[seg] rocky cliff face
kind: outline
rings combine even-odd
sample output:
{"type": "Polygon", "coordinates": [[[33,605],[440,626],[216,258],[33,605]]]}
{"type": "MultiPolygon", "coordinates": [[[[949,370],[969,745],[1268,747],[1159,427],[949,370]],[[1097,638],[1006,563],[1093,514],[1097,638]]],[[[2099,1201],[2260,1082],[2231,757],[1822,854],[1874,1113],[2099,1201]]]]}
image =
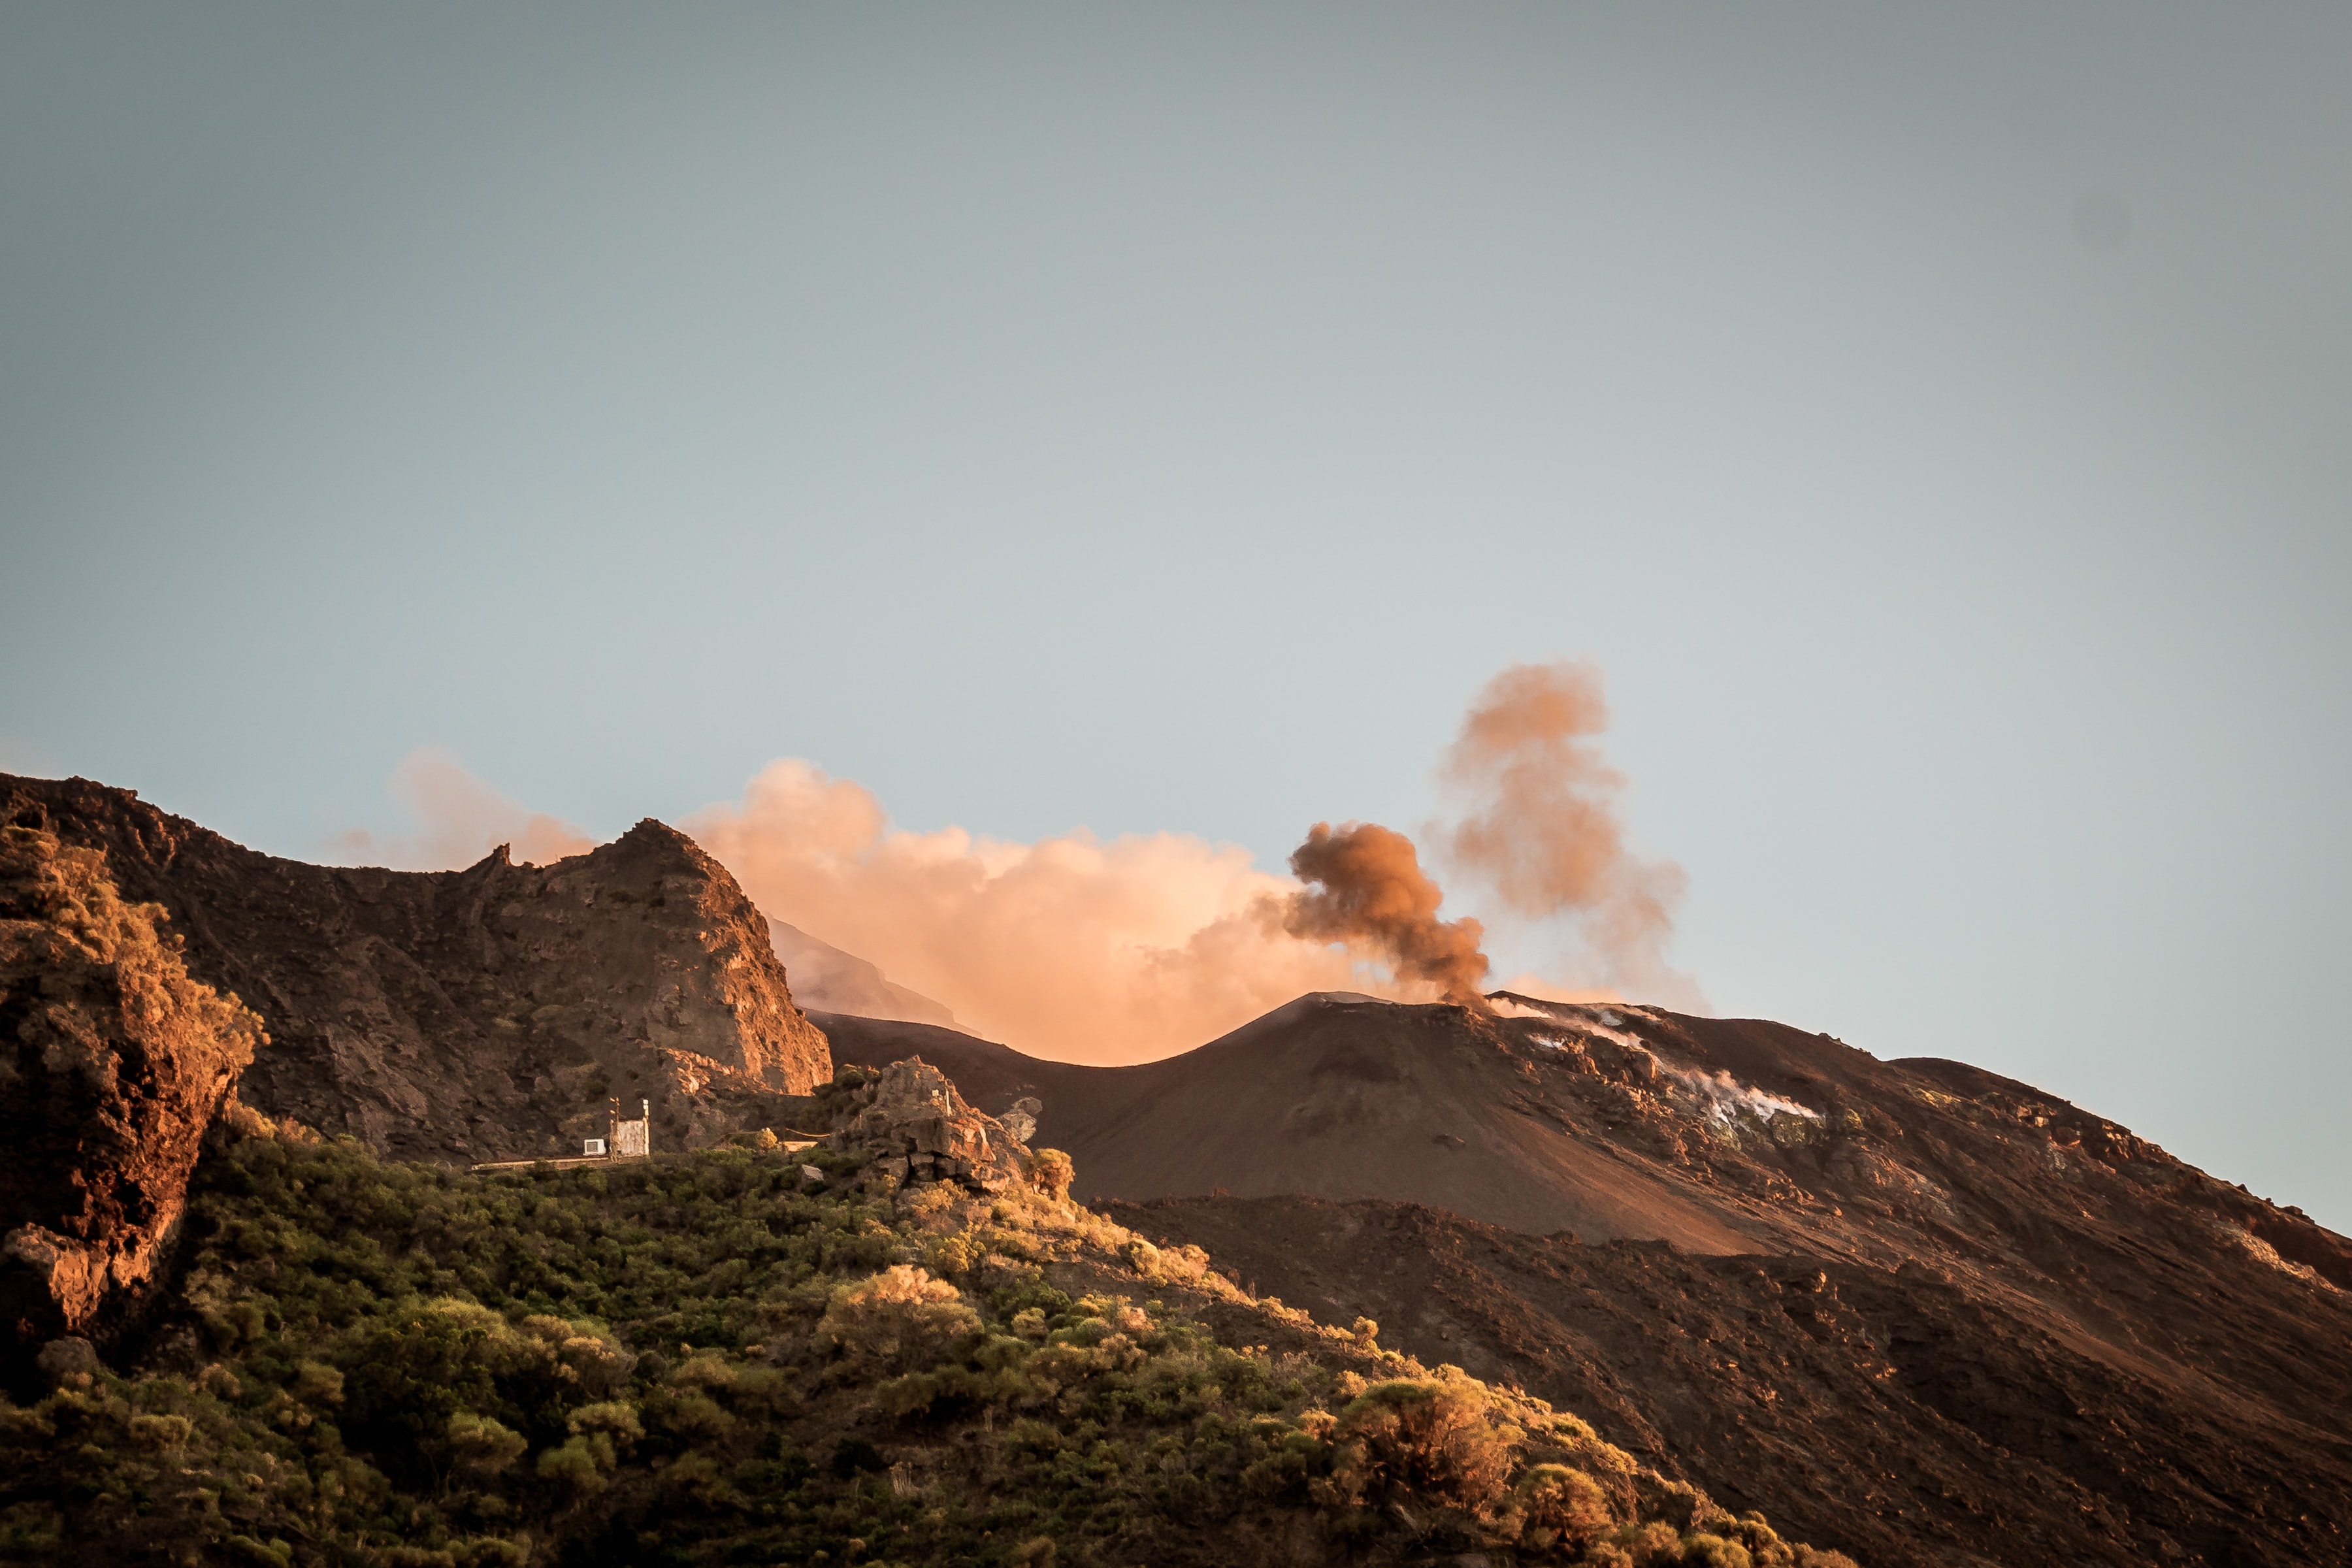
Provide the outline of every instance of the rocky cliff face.
{"type": "Polygon", "coordinates": [[[647,820],[611,845],[545,868],[516,867],[501,850],[465,871],[425,873],[320,867],[258,854],[121,792],[82,780],[42,781],[0,775],[0,821],[24,821],[76,846],[102,850],[124,896],[162,904],[184,939],[187,971],[258,1013],[273,1042],[246,1075],[244,1099],[267,1113],[360,1136],[378,1151],[405,1158],[471,1160],[577,1152],[577,1139],[604,1131],[608,1099],[652,1101],[656,1148],[707,1142],[733,1129],[784,1119],[784,1097],[808,1094],[832,1074],[826,1041],[794,1005],[762,917],[723,868],[677,831],[647,820]]]}
{"type": "Polygon", "coordinates": [[[63,844],[54,833],[14,823],[0,826],[0,1085],[7,1102],[10,1146],[0,1173],[0,1331],[22,1348],[64,1334],[89,1334],[110,1300],[148,1284],[177,1226],[202,1139],[264,1038],[260,1020],[243,1005],[190,977],[159,906],[123,901],[99,851],[63,844]]]}

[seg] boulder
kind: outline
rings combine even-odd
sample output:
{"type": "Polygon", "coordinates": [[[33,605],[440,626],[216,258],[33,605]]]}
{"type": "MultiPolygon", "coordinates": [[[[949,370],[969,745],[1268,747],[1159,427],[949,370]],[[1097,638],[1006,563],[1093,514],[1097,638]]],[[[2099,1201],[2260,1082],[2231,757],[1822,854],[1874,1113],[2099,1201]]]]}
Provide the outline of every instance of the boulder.
{"type": "Polygon", "coordinates": [[[53,1388],[64,1386],[87,1386],[103,1370],[95,1348],[89,1340],[77,1336],[67,1336],[49,1342],[42,1346],[36,1359],[36,1365],[47,1385],[53,1388]]]}
{"type": "Polygon", "coordinates": [[[1029,1152],[1004,1123],[969,1106],[943,1073],[915,1057],[890,1064],[877,1076],[847,1068],[834,1086],[832,1129],[825,1141],[836,1149],[871,1153],[873,1169],[907,1184],[950,1180],[975,1191],[994,1192],[1028,1176],[1029,1152]]]}

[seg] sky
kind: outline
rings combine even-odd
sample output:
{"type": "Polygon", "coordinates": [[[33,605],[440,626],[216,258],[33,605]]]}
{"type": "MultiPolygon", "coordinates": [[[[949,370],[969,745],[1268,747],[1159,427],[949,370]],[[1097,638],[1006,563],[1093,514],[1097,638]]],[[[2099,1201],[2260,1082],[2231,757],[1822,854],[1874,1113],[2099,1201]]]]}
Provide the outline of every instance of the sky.
{"type": "Polygon", "coordinates": [[[2338,5],[1613,6],[141,6],[17,3],[0,19],[0,769],[98,777],[275,854],[325,858],[345,834],[411,828],[391,783],[422,748],[592,837],[727,805],[781,758],[856,782],[910,833],[1199,835],[1275,873],[1313,821],[1426,822],[1441,808],[1436,770],[1476,691],[1512,663],[1580,658],[1604,671],[1631,843],[1687,877],[1672,956],[1718,1014],[1777,1017],[1876,1053],[1959,1057],[2076,1100],[2226,1178],[2352,1231],[2352,1059],[2336,976],[2352,937],[2352,11],[2338,5]]]}

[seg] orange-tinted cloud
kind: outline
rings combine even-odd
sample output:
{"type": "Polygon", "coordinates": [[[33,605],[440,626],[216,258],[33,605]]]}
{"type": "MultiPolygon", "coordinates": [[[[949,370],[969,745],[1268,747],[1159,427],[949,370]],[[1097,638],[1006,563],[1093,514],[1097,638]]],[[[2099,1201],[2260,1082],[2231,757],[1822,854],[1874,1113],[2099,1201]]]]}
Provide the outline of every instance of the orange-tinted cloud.
{"type": "Polygon", "coordinates": [[[377,865],[404,869],[447,869],[474,864],[501,843],[508,844],[515,861],[542,865],[594,847],[596,842],[577,827],[544,813],[530,812],[475,777],[446,748],[426,748],[411,752],[396,768],[389,788],[421,825],[418,833],[381,835],[356,828],[337,836],[327,845],[328,858],[347,865],[377,865]]]}
{"type": "Polygon", "coordinates": [[[1444,780],[1469,805],[1467,814],[1444,834],[1444,857],[1457,871],[1492,889],[1507,913],[1529,922],[1570,922],[1582,947],[1581,963],[1624,994],[1688,1005],[1699,1003],[1695,984],[1666,964],[1664,953],[1686,878],[1672,862],[1641,860],[1629,852],[1616,806],[1625,778],[1607,763],[1593,738],[1607,728],[1608,712],[1597,668],[1565,660],[1512,667],[1495,677],[1475,700],[1443,768],[1444,780]]]}
{"type": "Polygon", "coordinates": [[[800,760],[782,760],[762,770],[736,805],[712,806],[678,825],[730,869],[762,910],[877,965],[891,980],[945,1004],[970,1030],[1041,1056],[1100,1064],[1146,1060],[1199,1045],[1307,991],[1343,988],[1394,994],[1393,984],[1330,943],[1286,932],[1282,917],[1298,884],[1257,868],[1243,848],[1171,832],[1101,839],[1082,831],[1026,844],[975,837],[956,826],[923,834],[893,828],[873,794],[800,760]]]}

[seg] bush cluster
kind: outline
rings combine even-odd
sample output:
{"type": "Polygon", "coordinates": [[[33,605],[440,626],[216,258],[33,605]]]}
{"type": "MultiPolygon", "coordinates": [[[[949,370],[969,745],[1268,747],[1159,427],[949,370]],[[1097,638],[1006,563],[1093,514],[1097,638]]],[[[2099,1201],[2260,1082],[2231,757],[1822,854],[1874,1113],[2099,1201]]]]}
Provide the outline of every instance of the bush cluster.
{"type": "Polygon", "coordinates": [[[1022,1190],[991,1202],[872,1178],[804,1192],[800,1156],[731,1148],[646,1163],[483,1175],[377,1161],[351,1141],[323,1142],[254,1121],[200,1166],[180,1301],[131,1374],[70,1370],[37,1403],[0,1407],[0,1561],[54,1562],[70,1546],[97,1561],[391,1565],[787,1563],[1151,1563],[1308,1562],[1483,1549],[1500,1561],[1834,1568],[1842,1558],[1781,1543],[1759,1516],[1733,1520],[1536,1401],[1378,1350],[1374,1324],[1318,1331],[1299,1312],[1242,1300],[1191,1250],[1160,1252],[1049,1191],[1022,1190]],[[1257,1326],[1223,1340],[1200,1320],[1221,1313],[1257,1326]]]}

